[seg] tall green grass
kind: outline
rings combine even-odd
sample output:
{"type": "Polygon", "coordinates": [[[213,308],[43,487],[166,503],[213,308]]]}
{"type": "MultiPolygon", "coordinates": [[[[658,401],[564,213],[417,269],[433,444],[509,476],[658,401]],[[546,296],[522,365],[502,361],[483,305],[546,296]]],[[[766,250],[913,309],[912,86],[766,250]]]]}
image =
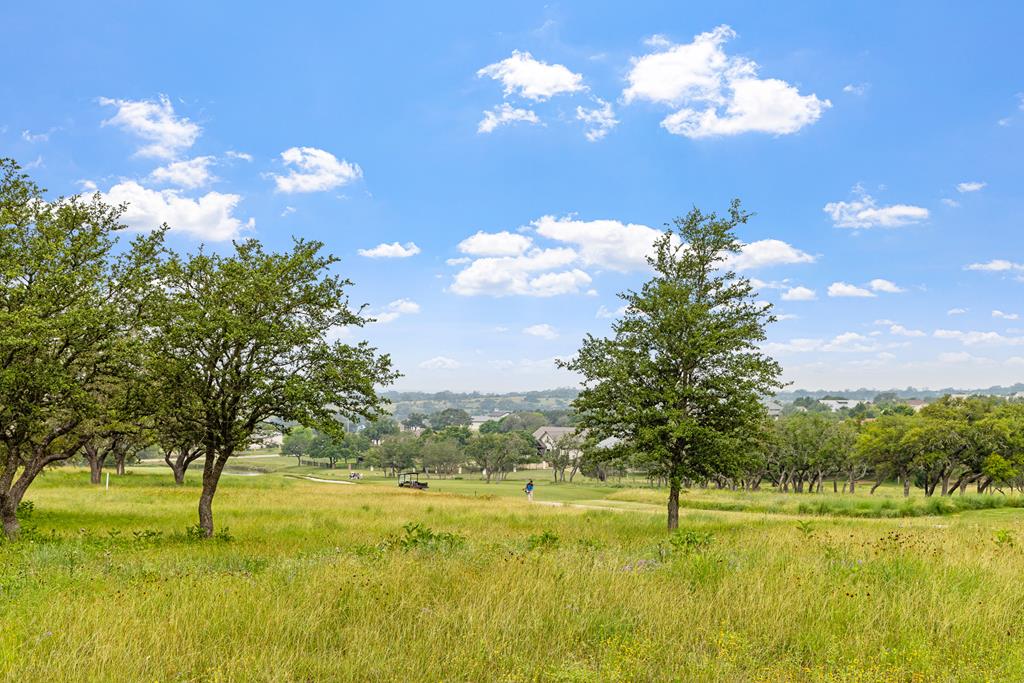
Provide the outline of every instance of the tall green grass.
{"type": "Polygon", "coordinates": [[[338,486],[267,476],[226,479],[215,504],[216,524],[230,533],[211,541],[198,541],[185,531],[194,521],[197,488],[166,485],[169,474],[121,477],[108,492],[87,485],[87,474],[49,473],[30,494],[35,506],[26,540],[0,545],[0,679],[29,681],[1024,681],[1024,599],[1019,578],[1024,572],[1024,517],[969,513],[944,518],[868,519],[734,515],[705,510],[684,510],[680,535],[666,535],[661,514],[551,508],[513,498],[407,491],[376,485],[338,486]]]}

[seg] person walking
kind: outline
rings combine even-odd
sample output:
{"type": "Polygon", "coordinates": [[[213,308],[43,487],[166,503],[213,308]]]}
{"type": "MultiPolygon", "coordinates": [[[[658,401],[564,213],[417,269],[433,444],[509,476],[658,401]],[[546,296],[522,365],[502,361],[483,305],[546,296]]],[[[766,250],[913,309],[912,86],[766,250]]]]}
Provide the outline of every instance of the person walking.
{"type": "Polygon", "coordinates": [[[524,491],[526,494],[529,501],[532,503],[533,499],[534,484],[531,478],[526,485],[524,491]]]}

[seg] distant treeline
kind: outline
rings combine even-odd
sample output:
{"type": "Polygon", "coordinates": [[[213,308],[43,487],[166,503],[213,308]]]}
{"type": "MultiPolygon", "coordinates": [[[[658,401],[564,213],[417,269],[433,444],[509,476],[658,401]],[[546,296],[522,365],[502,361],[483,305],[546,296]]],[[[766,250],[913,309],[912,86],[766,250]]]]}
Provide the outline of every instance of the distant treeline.
{"type": "Polygon", "coordinates": [[[444,391],[431,393],[427,392],[402,392],[396,391],[384,392],[382,396],[392,402],[394,416],[400,420],[413,413],[434,413],[450,408],[460,409],[472,414],[485,414],[497,411],[506,411],[510,412],[564,410],[568,408],[572,400],[576,398],[579,390],[572,388],[560,388],[548,390],[502,393],[458,392],[444,391]]]}
{"type": "Polygon", "coordinates": [[[923,389],[908,387],[904,389],[874,389],[864,388],[844,390],[797,390],[778,393],[774,398],[783,402],[791,402],[799,398],[806,397],[815,399],[834,398],[840,398],[864,400],[871,400],[879,394],[892,394],[895,398],[906,399],[937,399],[947,395],[1007,396],[1019,392],[1024,392],[1024,383],[1017,383],[1009,386],[994,386],[986,388],[965,389],[961,388],[923,389]]]}

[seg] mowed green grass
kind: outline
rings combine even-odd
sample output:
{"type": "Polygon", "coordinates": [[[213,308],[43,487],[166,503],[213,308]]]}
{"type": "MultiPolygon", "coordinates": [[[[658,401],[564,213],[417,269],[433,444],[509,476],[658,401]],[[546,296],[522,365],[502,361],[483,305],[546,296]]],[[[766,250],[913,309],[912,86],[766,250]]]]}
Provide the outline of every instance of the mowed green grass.
{"type": "Polygon", "coordinates": [[[1008,508],[929,517],[874,519],[683,509],[683,536],[673,545],[664,529],[663,502],[628,501],[636,510],[602,509],[632,490],[594,484],[552,486],[539,476],[538,502],[559,499],[586,507],[530,505],[521,497],[521,480],[488,486],[473,480],[431,482],[430,492],[400,491],[392,481],[341,485],[309,482],[276,474],[225,477],[215,503],[216,524],[230,529],[230,539],[191,541],[183,531],[195,522],[196,475],[185,488],[174,488],[168,471],[139,469],[111,480],[110,491],[90,486],[85,471],[48,471],[28,493],[36,508],[26,540],[0,546],[0,678],[28,681],[1024,681],[1024,511],[1008,508]],[[406,534],[407,524],[419,524],[438,535],[406,534]]]}

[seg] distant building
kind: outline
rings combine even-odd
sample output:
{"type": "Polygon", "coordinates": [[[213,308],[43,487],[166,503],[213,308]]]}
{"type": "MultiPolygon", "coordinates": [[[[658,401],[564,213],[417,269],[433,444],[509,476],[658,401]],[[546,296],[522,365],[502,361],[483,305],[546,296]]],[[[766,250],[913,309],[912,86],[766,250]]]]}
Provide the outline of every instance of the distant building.
{"type": "MultiPolygon", "coordinates": [[[[542,458],[549,452],[557,449],[559,441],[565,437],[576,433],[576,429],[572,427],[542,426],[536,430],[532,435],[538,446],[538,451],[542,458]]],[[[569,453],[570,460],[577,461],[583,452],[579,449],[571,449],[569,453]]],[[[541,463],[541,467],[547,468],[548,464],[546,460],[541,463]]]]}
{"type": "Polygon", "coordinates": [[[919,399],[910,399],[906,401],[905,400],[905,404],[910,407],[916,412],[918,412],[926,406],[929,405],[927,401],[919,399]]]}
{"type": "Polygon", "coordinates": [[[489,414],[483,415],[475,415],[471,416],[471,421],[469,428],[471,431],[478,432],[480,428],[485,422],[492,421],[499,421],[510,415],[512,413],[495,411],[489,414]]]}
{"type": "Polygon", "coordinates": [[[829,408],[833,413],[845,408],[851,409],[859,405],[864,404],[870,405],[871,401],[859,399],[822,399],[818,402],[829,408]]]}
{"type": "Polygon", "coordinates": [[[774,419],[780,417],[783,411],[783,406],[781,402],[773,399],[763,401],[763,405],[765,406],[768,416],[774,419]]]}

